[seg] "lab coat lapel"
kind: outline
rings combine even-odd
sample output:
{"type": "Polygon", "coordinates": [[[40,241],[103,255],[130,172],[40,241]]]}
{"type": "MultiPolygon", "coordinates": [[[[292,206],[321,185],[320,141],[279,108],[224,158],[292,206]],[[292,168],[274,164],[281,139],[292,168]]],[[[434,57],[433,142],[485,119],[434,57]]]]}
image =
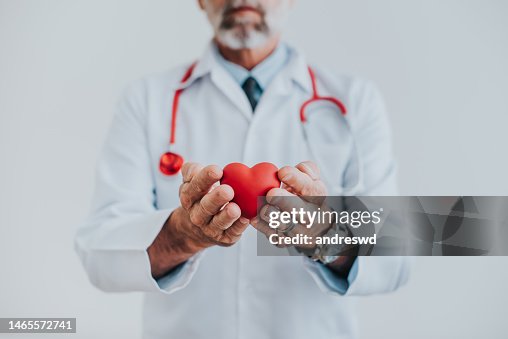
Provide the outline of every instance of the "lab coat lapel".
{"type": "Polygon", "coordinates": [[[305,58],[302,53],[292,48],[290,59],[286,67],[280,71],[280,72],[265,90],[258,106],[258,110],[261,114],[256,114],[256,119],[261,119],[261,117],[265,113],[269,115],[263,118],[269,118],[270,111],[276,108],[271,106],[277,103],[282,99],[296,95],[295,89],[299,87],[309,98],[312,94],[312,86],[307,64],[305,58]],[[294,83],[299,86],[295,88],[294,83]]]}
{"type": "Polygon", "coordinates": [[[250,121],[253,115],[251,107],[246,95],[241,88],[235,81],[233,78],[221,65],[217,64],[213,69],[211,73],[211,79],[215,86],[237,107],[238,111],[246,117],[250,121]]]}
{"type": "Polygon", "coordinates": [[[217,87],[230,102],[235,105],[239,112],[243,115],[250,121],[252,118],[252,110],[249,102],[245,94],[241,88],[235,81],[231,75],[220,65],[216,58],[215,44],[211,41],[209,45],[201,59],[197,62],[190,78],[182,84],[178,84],[175,89],[184,89],[189,87],[198,79],[210,75],[210,78],[213,85],[217,87]]]}
{"type": "MultiPolygon", "coordinates": [[[[211,42],[203,56],[197,63],[192,75],[185,83],[179,84],[178,88],[187,88],[197,79],[209,74],[212,82],[223,94],[238,110],[247,120],[251,121],[253,117],[251,106],[245,94],[232,77],[219,63],[216,58],[213,41],[211,42]]],[[[282,96],[287,96],[292,94],[293,86],[292,80],[301,87],[308,95],[312,94],[312,87],[306,61],[304,55],[293,47],[291,50],[291,58],[288,64],[274,80],[265,91],[259,105],[265,105],[282,96]]]]}
{"type": "Polygon", "coordinates": [[[286,69],[286,71],[289,77],[304,90],[307,94],[312,95],[312,84],[310,78],[309,70],[309,66],[303,53],[300,51],[293,48],[292,51],[292,57],[286,69]]]}
{"type": "Polygon", "coordinates": [[[299,51],[291,48],[291,56],[287,65],[267,88],[264,94],[266,101],[270,102],[273,98],[294,94],[292,91],[294,90],[293,83],[295,83],[306,93],[310,96],[312,93],[312,86],[307,64],[304,55],[299,51]]]}
{"type": "MultiPolygon", "coordinates": [[[[266,89],[260,102],[260,105],[268,105],[281,97],[291,95],[294,88],[292,81],[298,85],[310,96],[312,93],[312,86],[306,60],[304,54],[299,50],[291,47],[291,57],[289,63],[266,89]]],[[[214,49],[215,45],[211,42],[205,54],[196,67],[196,76],[202,75],[206,72],[210,72],[212,82],[236,107],[240,113],[244,115],[249,122],[253,119],[253,113],[249,102],[244,92],[229,73],[217,61],[214,49]]]]}
{"type": "Polygon", "coordinates": [[[287,64],[272,81],[264,92],[252,121],[251,128],[257,132],[252,136],[259,139],[254,143],[260,151],[251,151],[257,155],[250,163],[269,161],[281,166],[295,164],[305,159],[311,159],[308,153],[299,118],[299,109],[304,101],[312,96],[312,88],[307,66],[304,57],[292,48],[290,58],[287,64]]]}

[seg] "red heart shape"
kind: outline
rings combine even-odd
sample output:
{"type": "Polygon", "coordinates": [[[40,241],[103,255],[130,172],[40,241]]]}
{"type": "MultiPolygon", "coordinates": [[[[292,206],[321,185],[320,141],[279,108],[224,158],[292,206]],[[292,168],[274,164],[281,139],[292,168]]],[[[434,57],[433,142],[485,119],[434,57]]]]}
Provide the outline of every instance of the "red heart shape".
{"type": "Polygon", "coordinates": [[[270,163],[265,162],[258,164],[251,168],[241,163],[233,163],[226,166],[223,171],[223,176],[221,180],[221,184],[226,184],[232,187],[235,193],[233,201],[240,207],[243,217],[250,219],[254,218],[257,214],[257,198],[260,196],[265,196],[271,189],[280,187],[281,183],[277,176],[278,168],[270,163]]]}

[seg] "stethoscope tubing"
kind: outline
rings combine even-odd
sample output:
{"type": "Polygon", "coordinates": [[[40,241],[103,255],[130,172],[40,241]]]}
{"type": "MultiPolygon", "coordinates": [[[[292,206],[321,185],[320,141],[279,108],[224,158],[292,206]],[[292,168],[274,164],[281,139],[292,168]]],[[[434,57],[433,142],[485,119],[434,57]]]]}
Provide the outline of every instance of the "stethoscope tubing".
{"type": "MultiPolygon", "coordinates": [[[[306,131],[307,119],[306,111],[311,104],[322,101],[328,102],[336,106],[339,110],[350,132],[357,161],[358,173],[357,183],[350,188],[340,187],[341,193],[343,196],[356,194],[361,185],[363,174],[363,170],[360,161],[360,155],[353,129],[346,116],[348,112],[346,107],[342,101],[337,98],[330,96],[321,96],[318,91],[316,74],[309,65],[308,70],[312,85],[312,97],[304,102],[301,107],[299,113],[305,139],[308,143],[311,156],[317,161],[319,161],[313,149],[306,131]]],[[[172,105],[172,109],[170,131],[169,150],[161,156],[160,165],[160,171],[165,175],[170,176],[178,174],[184,161],[182,156],[176,153],[171,152],[172,147],[176,141],[176,131],[178,112],[181,95],[185,89],[183,86],[191,77],[198,62],[195,62],[187,69],[180,82],[180,87],[175,91],[172,105]]]]}

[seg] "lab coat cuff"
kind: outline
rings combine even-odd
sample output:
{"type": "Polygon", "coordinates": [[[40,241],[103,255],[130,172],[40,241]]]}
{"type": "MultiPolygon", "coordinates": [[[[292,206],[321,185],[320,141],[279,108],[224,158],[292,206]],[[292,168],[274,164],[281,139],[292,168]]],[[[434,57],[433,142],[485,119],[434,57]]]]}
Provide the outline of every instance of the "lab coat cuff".
{"type": "Polygon", "coordinates": [[[189,284],[199,265],[200,259],[204,252],[200,252],[193,256],[185,262],[181,264],[175,268],[165,276],[156,280],[158,287],[159,292],[166,294],[170,294],[175,292],[184,288],[189,284]]]}
{"type": "Polygon", "coordinates": [[[173,210],[165,209],[142,215],[120,217],[109,223],[102,226],[100,234],[96,232],[93,237],[88,238],[86,233],[91,232],[85,229],[81,231],[83,236],[76,243],[77,252],[82,252],[81,257],[90,277],[92,283],[104,291],[121,292],[139,291],[146,292],[163,292],[167,293],[185,286],[196,268],[197,257],[190,260],[171,275],[173,280],[168,277],[161,284],[154,279],[152,275],[150,261],[147,250],[157,236],[173,210]]]}
{"type": "Polygon", "coordinates": [[[356,259],[355,264],[352,269],[350,275],[353,273],[353,269],[355,269],[355,278],[351,283],[345,295],[352,296],[372,295],[372,294],[393,292],[398,288],[406,283],[408,279],[410,262],[407,257],[369,257],[361,256],[356,259]]]}
{"type": "Polygon", "coordinates": [[[341,277],[323,264],[312,260],[307,257],[303,257],[304,264],[310,274],[322,291],[329,294],[336,295],[346,295],[350,287],[356,279],[358,271],[358,260],[355,260],[347,278],[341,277]]]}

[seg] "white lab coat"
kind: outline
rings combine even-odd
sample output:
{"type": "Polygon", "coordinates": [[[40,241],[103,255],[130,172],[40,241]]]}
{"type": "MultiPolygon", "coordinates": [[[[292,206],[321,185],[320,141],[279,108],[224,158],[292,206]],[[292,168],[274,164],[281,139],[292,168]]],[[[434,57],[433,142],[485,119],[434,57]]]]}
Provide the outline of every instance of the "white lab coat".
{"type": "Polygon", "coordinates": [[[172,211],[179,205],[178,190],[182,176],[165,177],[158,170],[159,156],[167,150],[173,94],[178,87],[186,88],[181,96],[175,150],[188,161],[223,166],[233,161],[251,165],[267,160],[279,166],[294,165],[306,160],[315,160],[321,170],[330,195],[341,195],[341,187],[355,185],[360,165],[363,172],[361,185],[356,193],[360,195],[396,195],[395,172],[390,140],[390,132],[381,96],[372,83],[316,69],[320,93],[339,97],[349,109],[348,118],[358,144],[361,162],[355,161],[351,132],[344,125],[336,108],[325,103],[319,103],[309,110],[306,141],[299,117],[300,105],[313,94],[306,61],[300,53],[292,49],[290,61],[265,90],[254,115],[242,90],[226,70],[222,68],[209,48],[197,65],[192,77],[183,86],[179,83],[188,65],[138,81],[128,88],[120,102],[98,164],[96,189],[90,214],[76,235],[76,249],[93,284],[104,291],[147,291],[144,306],[144,338],[351,338],[356,336],[357,326],[351,296],[393,291],[406,281],[408,269],[406,259],[397,257],[357,258],[357,277],[343,296],[326,283],[313,263],[301,257],[263,257],[256,254],[256,230],[250,227],[237,244],[229,248],[212,247],[193,257],[176,272],[158,281],[152,279],[147,249],[172,211]],[[309,152],[309,144],[315,151],[309,152]]]}

